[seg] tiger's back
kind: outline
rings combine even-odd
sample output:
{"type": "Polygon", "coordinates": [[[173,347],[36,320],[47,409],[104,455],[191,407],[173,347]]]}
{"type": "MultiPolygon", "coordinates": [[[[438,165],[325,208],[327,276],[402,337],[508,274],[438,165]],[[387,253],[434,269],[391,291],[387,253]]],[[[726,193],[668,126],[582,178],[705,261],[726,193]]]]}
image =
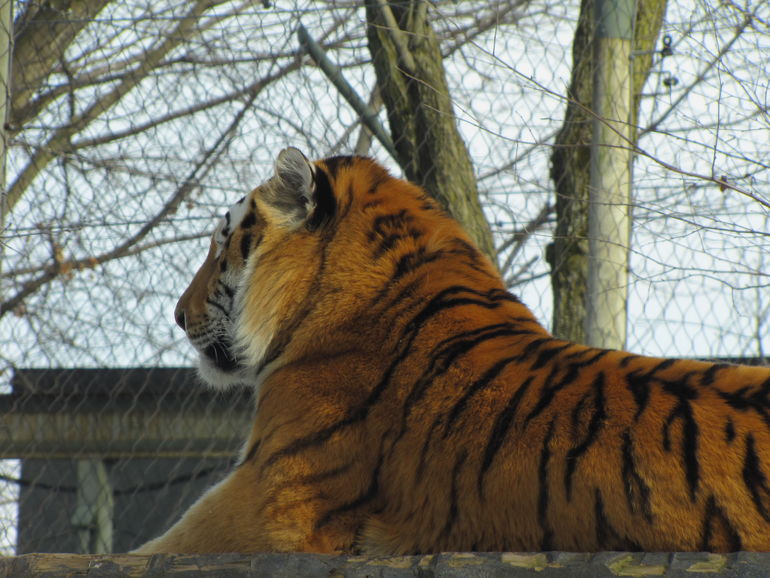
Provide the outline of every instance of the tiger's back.
{"type": "Polygon", "coordinates": [[[434,519],[408,513],[410,509],[390,500],[385,512],[372,524],[371,549],[380,553],[472,550],[638,550],[655,551],[678,550],[730,551],[767,549],[770,496],[762,450],[770,444],[765,417],[747,408],[768,394],[769,376],[749,369],[648,359],[534,338],[519,343],[524,359],[508,362],[517,347],[502,338],[485,365],[487,371],[471,377],[472,389],[448,394],[440,379],[431,384],[432,393],[426,395],[428,420],[418,416],[407,423],[401,448],[392,455],[393,484],[411,479],[402,502],[440,503],[434,519]],[[390,535],[390,546],[382,550],[376,546],[390,535]],[[418,537],[403,550],[404,537],[418,537]],[[730,379],[730,388],[719,384],[730,379]]]}
{"type": "Polygon", "coordinates": [[[770,399],[770,369],[657,359],[586,347],[552,338],[504,285],[496,271],[460,228],[421,189],[393,177],[370,159],[342,156],[311,164],[294,148],[280,154],[274,177],[235,205],[215,234],[208,258],[177,306],[177,319],[200,352],[202,375],[215,386],[247,381],[260,389],[256,418],[238,467],[163,536],[139,550],[145,552],[294,550],[394,554],[473,550],[770,550],[770,399]]]}

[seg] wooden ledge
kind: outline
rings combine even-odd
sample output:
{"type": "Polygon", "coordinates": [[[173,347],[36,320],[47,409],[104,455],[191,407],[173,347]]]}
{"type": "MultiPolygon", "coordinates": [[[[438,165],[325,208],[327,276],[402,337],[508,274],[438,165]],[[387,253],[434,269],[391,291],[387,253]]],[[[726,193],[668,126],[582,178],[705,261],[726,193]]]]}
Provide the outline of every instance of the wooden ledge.
{"type": "Polygon", "coordinates": [[[287,553],[203,555],[165,555],[143,556],[126,554],[108,555],[32,554],[0,559],[0,577],[32,576],[86,576],[90,577],[196,575],[224,577],[258,576],[293,577],[301,576],[371,578],[381,577],[430,576],[473,578],[493,576],[573,577],[658,576],[695,578],[700,576],[749,577],[770,576],[770,553],[741,553],[727,554],[695,553],[635,553],[621,552],[583,553],[550,552],[546,553],[445,553],[434,555],[376,558],[287,553]]]}

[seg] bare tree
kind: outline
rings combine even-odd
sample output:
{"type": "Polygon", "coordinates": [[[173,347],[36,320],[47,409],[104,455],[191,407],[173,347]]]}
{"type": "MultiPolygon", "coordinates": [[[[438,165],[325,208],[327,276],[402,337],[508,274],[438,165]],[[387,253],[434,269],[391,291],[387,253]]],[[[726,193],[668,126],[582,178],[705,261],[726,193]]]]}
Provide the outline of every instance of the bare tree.
{"type": "MultiPolygon", "coordinates": [[[[99,357],[72,328],[88,326],[98,333],[106,331],[107,318],[121,309],[110,307],[108,316],[68,306],[79,292],[101,292],[99,300],[138,298],[116,290],[116,283],[143,260],[164,259],[183,278],[190,264],[170,257],[208,234],[208,223],[196,219],[228,203],[225,190],[242,191],[264,176],[275,143],[303,145],[314,156],[354,147],[347,138],[360,123],[309,62],[292,32],[302,20],[327,51],[340,55],[340,66],[362,88],[374,77],[366,56],[358,51],[367,31],[350,17],[362,8],[357,2],[328,3],[295,14],[241,0],[122,4],[91,0],[85,1],[28,3],[16,19],[12,103],[9,121],[11,145],[5,207],[9,210],[7,223],[15,238],[4,255],[0,318],[13,312],[32,339],[56,342],[55,352],[73,347],[95,361],[99,357]],[[286,100],[287,82],[303,91],[303,99],[286,100]],[[259,22],[260,42],[252,43],[255,22],[259,22]],[[334,115],[334,129],[326,124],[334,115]],[[70,296],[62,301],[59,289],[70,296]]],[[[454,10],[452,25],[443,27],[430,46],[448,57],[492,28],[514,22],[519,15],[509,7],[485,7],[480,10],[449,4],[454,10]]],[[[466,152],[464,181],[451,188],[476,211],[474,217],[486,230],[488,249],[493,252],[466,152]]],[[[157,295],[174,298],[173,284],[151,284],[157,295]]],[[[137,309],[122,312],[140,326],[143,322],[137,309]]],[[[170,347],[149,339],[147,352],[170,347]]],[[[446,89],[440,100],[445,111],[452,109],[446,89]]]]}

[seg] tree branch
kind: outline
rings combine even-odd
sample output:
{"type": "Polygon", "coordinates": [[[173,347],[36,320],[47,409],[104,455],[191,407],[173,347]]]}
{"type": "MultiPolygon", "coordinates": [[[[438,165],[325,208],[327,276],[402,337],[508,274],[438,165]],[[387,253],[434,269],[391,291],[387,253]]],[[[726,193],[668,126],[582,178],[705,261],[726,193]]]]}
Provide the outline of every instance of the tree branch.
{"type": "Polygon", "coordinates": [[[11,298],[0,304],[0,318],[17,307],[29,296],[59,275],[68,273],[75,269],[90,268],[128,255],[132,248],[139,243],[161,222],[176,211],[183,201],[198,184],[202,178],[216,163],[219,157],[227,147],[226,142],[231,136],[246,114],[252,107],[258,94],[257,90],[248,100],[216,141],[205,153],[160,211],[149,221],[142,226],[136,233],[113,249],[96,256],[79,259],[68,260],[55,256],[52,263],[37,277],[24,283],[19,291],[11,298]]]}
{"type": "Polygon", "coordinates": [[[189,38],[195,29],[199,17],[211,4],[209,0],[197,0],[184,19],[180,20],[175,30],[167,36],[159,46],[146,52],[145,58],[132,75],[128,75],[112,90],[92,103],[69,124],[57,130],[45,144],[37,150],[23,170],[9,188],[6,199],[7,209],[10,212],[33,181],[54,158],[68,150],[71,138],[87,126],[102,113],[114,105],[152,71],[167,54],[178,45],[181,40],[189,38]]]}
{"type": "Polygon", "coordinates": [[[744,21],[736,30],[732,38],[727,42],[698,75],[694,81],[677,97],[667,110],[645,128],[639,131],[639,138],[649,132],[657,131],[659,126],[690,94],[700,83],[704,81],[708,72],[723,60],[724,56],[728,53],[752,21],[750,17],[746,17],[744,21]]]}

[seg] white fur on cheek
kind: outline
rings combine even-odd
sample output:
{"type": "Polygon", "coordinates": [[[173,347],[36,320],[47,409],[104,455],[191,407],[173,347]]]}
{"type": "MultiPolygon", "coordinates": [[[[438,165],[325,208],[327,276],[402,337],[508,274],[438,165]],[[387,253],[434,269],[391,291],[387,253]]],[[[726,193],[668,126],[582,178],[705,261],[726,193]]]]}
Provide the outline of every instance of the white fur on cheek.
{"type": "Polygon", "coordinates": [[[273,290],[258,296],[253,293],[261,290],[255,277],[259,274],[255,272],[261,254],[259,250],[250,255],[242,273],[235,296],[233,338],[239,355],[244,365],[254,368],[261,367],[278,328],[279,321],[271,303],[276,303],[281,292],[273,290]]]}

